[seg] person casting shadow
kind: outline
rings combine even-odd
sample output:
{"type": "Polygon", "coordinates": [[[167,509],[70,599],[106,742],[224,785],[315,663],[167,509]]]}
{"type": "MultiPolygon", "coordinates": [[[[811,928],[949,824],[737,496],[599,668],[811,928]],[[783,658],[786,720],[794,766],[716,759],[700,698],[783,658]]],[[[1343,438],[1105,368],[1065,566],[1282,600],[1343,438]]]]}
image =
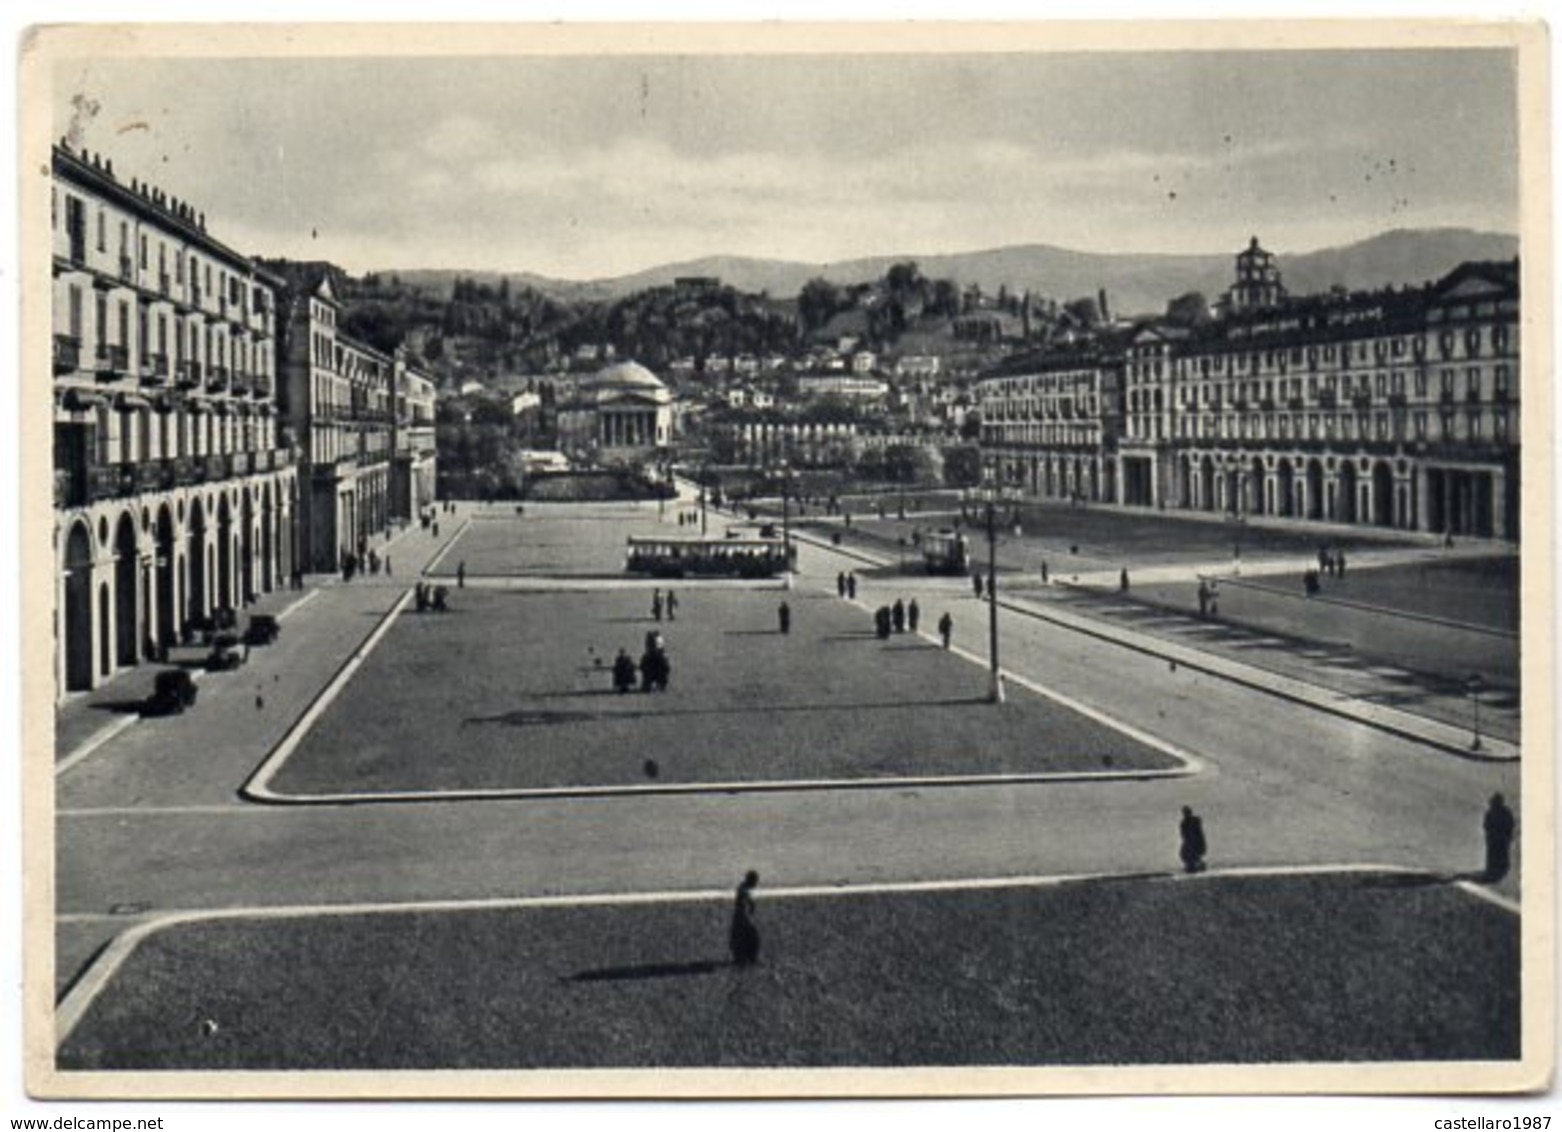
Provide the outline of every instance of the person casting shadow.
{"type": "Polygon", "coordinates": [[[1204,857],[1207,851],[1207,846],[1201,819],[1189,807],[1183,806],[1182,817],[1179,828],[1181,841],[1180,855],[1185,871],[1192,874],[1205,869],[1204,857]]]}
{"type": "Polygon", "coordinates": [[[749,871],[736,890],[730,932],[729,942],[733,965],[741,968],[757,964],[760,948],[760,935],[754,920],[754,904],[752,893],[760,880],[757,871],[749,871]]]}

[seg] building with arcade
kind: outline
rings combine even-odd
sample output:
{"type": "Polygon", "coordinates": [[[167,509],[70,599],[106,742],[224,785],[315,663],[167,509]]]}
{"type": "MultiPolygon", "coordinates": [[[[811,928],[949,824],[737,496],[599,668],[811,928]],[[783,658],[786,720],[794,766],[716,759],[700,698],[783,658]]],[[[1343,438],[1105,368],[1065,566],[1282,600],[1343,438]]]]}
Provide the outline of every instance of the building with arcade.
{"type": "Polygon", "coordinates": [[[52,381],[56,674],[58,696],[94,688],[123,669],[154,658],[222,610],[237,610],[264,592],[285,584],[297,560],[299,493],[293,437],[278,416],[276,354],[277,280],[208,232],[204,212],[150,185],[116,174],[111,162],[61,143],[51,151],[52,381]]]}

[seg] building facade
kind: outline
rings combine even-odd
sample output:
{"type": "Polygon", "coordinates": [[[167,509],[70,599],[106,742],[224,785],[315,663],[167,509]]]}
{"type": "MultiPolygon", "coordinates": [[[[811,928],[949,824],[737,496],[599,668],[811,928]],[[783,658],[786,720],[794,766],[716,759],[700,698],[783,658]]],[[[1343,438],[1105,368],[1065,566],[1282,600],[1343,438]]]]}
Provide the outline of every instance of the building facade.
{"type": "Polygon", "coordinates": [[[334,269],[323,264],[266,261],[266,266],[285,280],[279,336],[280,407],[299,441],[302,563],[308,571],[333,572],[341,568],[346,554],[359,554],[373,535],[385,533],[391,523],[391,470],[394,432],[392,408],[397,363],[391,356],[355,340],[339,330],[344,308],[335,295],[334,269]]]}
{"type": "MultiPolygon", "coordinates": [[[[404,358],[397,357],[394,366],[396,400],[393,420],[394,436],[390,509],[393,520],[411,521],[436,501],[437,464],[435,383],[432,378],[409,365],[404,358]]],[[[535,392],[524,396],[537,398],[535,392]]]]}
{"type": "Polygon", "coordinates": [[[136,180],[121,181],[111,163],[61,144],[52,153],[52,338],[56,585],[56,673],[58,694],[92,689],[120,670],[158,656],[220,610],[235,610],[286,581],[297,560],[299,494],[291,434],[278,418],[276,279],[207,233],[204,213],[136,180]]]}
{"type": "Polygon", "coordinates": [[[1038,496],[1095,502],[1118,499],[1118,449],[1123,427],[1119,390],[1124,365],[1118,353],[1112,349],[1059,351],[1007,363],[982,379],[980,386],[983,456],[1001,482],[1038,496]]]}
{"type": "MultiPolygon", "coordinates": [[[[1515,540],[1519,529],[1519,294],[1517,262],[1465,264],[1429,287],[1295,298],[1228,308],[1223,319],[1192,329],[1153,323],[1141,325],[1080,371],[1058,361],[1083,387],[1120,388],[1120,424],[1114,429],[1111,397],[1099,397],[1102,472],[1100,500],[1130,505],[1515,540]]],[[[1051,363],[1032,363],[1033,374],[996,370],[977,383],[986,461],[998,480],[1038,495],[1071,496],[1067,480],[1048,479],[1037,470],[1071,457],[1080,431],[1048,430],[1043,390],[1051,363]]],[[[1246,286],[1278,288],[1278,270],[1269,261],[1254,268],[1256,281],[1240,276],[1234,295],[1246,286]]]]}

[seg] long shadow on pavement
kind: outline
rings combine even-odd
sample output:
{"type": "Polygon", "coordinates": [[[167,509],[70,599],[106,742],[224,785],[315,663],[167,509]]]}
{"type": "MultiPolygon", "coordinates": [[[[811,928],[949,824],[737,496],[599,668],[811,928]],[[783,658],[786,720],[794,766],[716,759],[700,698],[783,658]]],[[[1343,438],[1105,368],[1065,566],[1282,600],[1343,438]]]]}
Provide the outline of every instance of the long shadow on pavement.
{"type": "Polygon", "coordinates": [[[706,961],[648,964],[581,971],[567,977],[562,981],[579,982],[620,981],[705,975],[732,966],[728,961],[706,961]]]}
{"type": "MultiPolygon", "coordinates": [[[[909,707],[937,707],[967,705],[988,705],[985,695],[934,700],[921,698],[911,705],[904,701],[827,704],[814,703],[770,706],[758,709],[753,705],[737,705],[727,708],[694,708],[663,711],[552,711],[544,709],[519,709],[493,716],[469,717],[462,720],[461,726],[491,724],[520,727],[553,725],[608,720],[634,720],[648,718],[681,717],[709,717],[738,715],[836,712],[856,712],[882,710],[904,711],[909,707]]],[[[635,693],[624,693],[627,698],[635,693]]]]}

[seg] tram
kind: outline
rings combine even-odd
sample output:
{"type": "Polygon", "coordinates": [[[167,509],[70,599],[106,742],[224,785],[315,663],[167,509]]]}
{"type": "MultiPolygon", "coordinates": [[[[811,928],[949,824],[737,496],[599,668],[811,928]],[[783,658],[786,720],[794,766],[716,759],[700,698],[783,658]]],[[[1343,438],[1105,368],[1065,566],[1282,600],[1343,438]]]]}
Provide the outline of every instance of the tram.
{"type": "MultiPolygon", "coordinates": [[[[717,538],[697,536],[628,536],[625,567],[628,573],[668,578],[701,577],[728,577],[751,578],[774,577],[788,570],[788,554],[782,539],[733,537],[717,538]]],[[[796,551],[794,546],[789,554],[795,563],[796,551]]]]}
{"type": "Polygon", "coordinates": [[[948,528],[921,534],[921,548],[926,569],[929,574],[964,575],[969,571],[971,562],[970,544],[965,535],[948,528]]]}

